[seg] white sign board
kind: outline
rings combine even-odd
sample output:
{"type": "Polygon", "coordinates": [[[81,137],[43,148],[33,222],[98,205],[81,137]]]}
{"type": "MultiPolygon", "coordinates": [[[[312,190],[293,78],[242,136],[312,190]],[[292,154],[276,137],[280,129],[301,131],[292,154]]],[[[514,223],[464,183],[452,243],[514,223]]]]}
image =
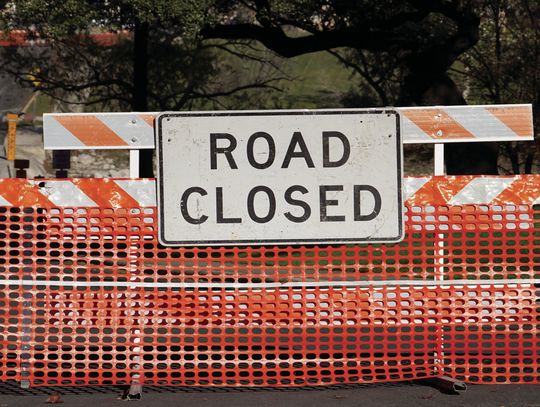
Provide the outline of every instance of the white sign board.
{"type": "Polygon", "coordinates": [[[378,242],[396,242],[403,238],[402,181],[402,149],[399,125],[399,114],[393,110],[354,110],[206,112],[164,113],[157,117],[159,242],[169,246],[210,246],[264,244],[270,245],[378,242]]]}

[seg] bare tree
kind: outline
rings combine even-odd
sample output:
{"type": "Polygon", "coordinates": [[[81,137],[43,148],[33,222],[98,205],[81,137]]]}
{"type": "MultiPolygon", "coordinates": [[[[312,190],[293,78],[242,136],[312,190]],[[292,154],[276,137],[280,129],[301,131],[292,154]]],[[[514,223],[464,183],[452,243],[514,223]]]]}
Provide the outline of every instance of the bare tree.
{"type": "MultiPolygon", "coordinates": [[[[483,0],[480,10],[481,22],[479,43],[460,58],[459,63],[452,68],[451,73],[465,87],[468,100],[474,103],[492,103],[496,104],[515,103],[533,103],[536,135],[540,132],[540,7],[539,1],[523,0],[483,0]]],[[[502,157],[498,165],[503,173],[531,173],[540,149],[540,141],[538,137],[532,147],[529,143],[517,142],[501,143],[502,157]]]]}

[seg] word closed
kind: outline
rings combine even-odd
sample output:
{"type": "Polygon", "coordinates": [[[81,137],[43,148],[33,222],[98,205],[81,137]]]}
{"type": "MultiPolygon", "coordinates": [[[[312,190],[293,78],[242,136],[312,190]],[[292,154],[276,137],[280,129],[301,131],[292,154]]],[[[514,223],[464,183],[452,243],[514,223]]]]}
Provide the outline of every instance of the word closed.
{"type": "Polygon", "coordinates": [[[196,113],[164,113],[157,118],[159,237],[161,244],[174,246],[185,245],[283,244],[398,241],[402,238],[403,226],[401,187],[402,165],[398,115],[395,111],[353,110],[317,110],[311,111],[212,112],[196,113]]]}

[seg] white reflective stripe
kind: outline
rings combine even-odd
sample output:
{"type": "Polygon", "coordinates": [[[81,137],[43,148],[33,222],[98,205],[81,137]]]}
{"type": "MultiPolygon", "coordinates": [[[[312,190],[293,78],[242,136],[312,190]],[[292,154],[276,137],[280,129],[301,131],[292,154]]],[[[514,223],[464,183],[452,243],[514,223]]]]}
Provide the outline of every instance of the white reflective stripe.
{"type": "Polygon", "coordinates": [[[135,113],[133,114],[114,115],[112,114],[96,114],[95,116],[121,138],[130,146],[133,148],[154,148],[154,132],[153,127],[147,124],[139,114],[135,113]]]}
{"type": "Polygon", "coordinates": [[[93,201],[87,195],[69,180],[58,180],[48,181],[32,180],[31,183],[39,187],[41,193],[47,197],[50,201],[59,206],[64,207],[94,207],[99,206],[93,201]]]}
{"type": "Polygon", "coordinates": [[[7,206],[13,206],[12,204],[0,195],[0,206],[6,207],[7,206]]]}
{"type": "Polygon", "coordinates": [[[451,205],[472,204],[488,204],[502,192],[511,185],[515,178],[481,177],[483,178],[475,178],[447,203],[451,205]]]}
{"type": "Polygon", "coordinates": [[[484,108],[476,107],[463,107],[459,108],[445,108],[444,111],[452,118],[477,138],[487,140],[493,139],[498,141],[507,140],[516,140],[519,136],[491,113],[484,108]]]}
{"type": "Polygon", "coordinates": [[[407,280],[365,281],[333,281],[266,283],[183,283],[179,282],[175,283],[139,282],[97,281],[61,281],[39,280],[16,280],[0,279],[0,285],[46,286],[71,287],[120,287],[143,288],[185,288],[189,289],[206,288],[254,289],[277,288],[342,287],[364,287],[405,286],[441,286],[445,287],[458,286],[479,286],[484,287],[506,285],[525,285],[540,284],[540,279],[520,279],[486,280],[407,280]]]}
{"type": "Polygon", "coordinates": [[[143,207],[153,207],[157,205],[156,194],[156,185],[155,181],[151,180],[114,180],[115,183],[134,199],[143,207]]]}
{"type": "Polygon", "coordinates": [[[540,197],[538,197],[533,203],[533,205],[537,205],[540,204],[540,197]]]}
{"type": "Polygon", "coordinates": [[[403,142],[407,144],[418,143],[432,142],[436,141],[432,137],[428,136],[425,132],[409,119],[404,114],[400,112],[401,121],[402,127],[401,131],[402,131],[403,142]]]}
{"type": "Polygon", "coordinates": [[[52,114],[43,114],[43,129],[44,149],[47,150],[76,149],[79,147],[86,147],[83,143],[56,120],[52,114]]]}
{"type": "Polygon", "coordinates": [[[406,201],[411,197],[422,187],[432,178],[430,177],[423,177],[421,178],[404,178],[403,189],[403,200],[406,201]]]}

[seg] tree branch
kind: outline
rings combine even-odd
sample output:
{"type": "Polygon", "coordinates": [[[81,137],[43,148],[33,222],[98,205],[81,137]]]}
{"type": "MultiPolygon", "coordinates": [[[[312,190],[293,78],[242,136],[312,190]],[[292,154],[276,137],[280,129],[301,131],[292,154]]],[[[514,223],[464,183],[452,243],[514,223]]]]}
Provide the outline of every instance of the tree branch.
{"type": "Polygon", "coordinates": [[[239,39],[249,39],[256,40],[280,55],[286,57],[292,57],[308,53],[316,52],[334,48],[344,47],[361,48],[375,50],[388,49],[395,44],[394,34],[366,29],[345,29],[338,31],[327,31],[300,37],[288,37],[281,27],[264,27],[253,24],[236,24],[234,25],[218,25],[202,29],[202,35],[206,38],[239,39]]]}
{"type": "Polygon", "coordinates": [[[328,52],[339,60],[343,64],[348,67],[353,69],[361,75],[364,80],[368,83],[379,96],[383,105],[388,107],[389,101],[387,96],[382,86],[376,81],[373,78],[368,72],[359,65],[355,64],[351,60],[344,57],[337,52],[332,50],[328,50],[328,52]]]}

